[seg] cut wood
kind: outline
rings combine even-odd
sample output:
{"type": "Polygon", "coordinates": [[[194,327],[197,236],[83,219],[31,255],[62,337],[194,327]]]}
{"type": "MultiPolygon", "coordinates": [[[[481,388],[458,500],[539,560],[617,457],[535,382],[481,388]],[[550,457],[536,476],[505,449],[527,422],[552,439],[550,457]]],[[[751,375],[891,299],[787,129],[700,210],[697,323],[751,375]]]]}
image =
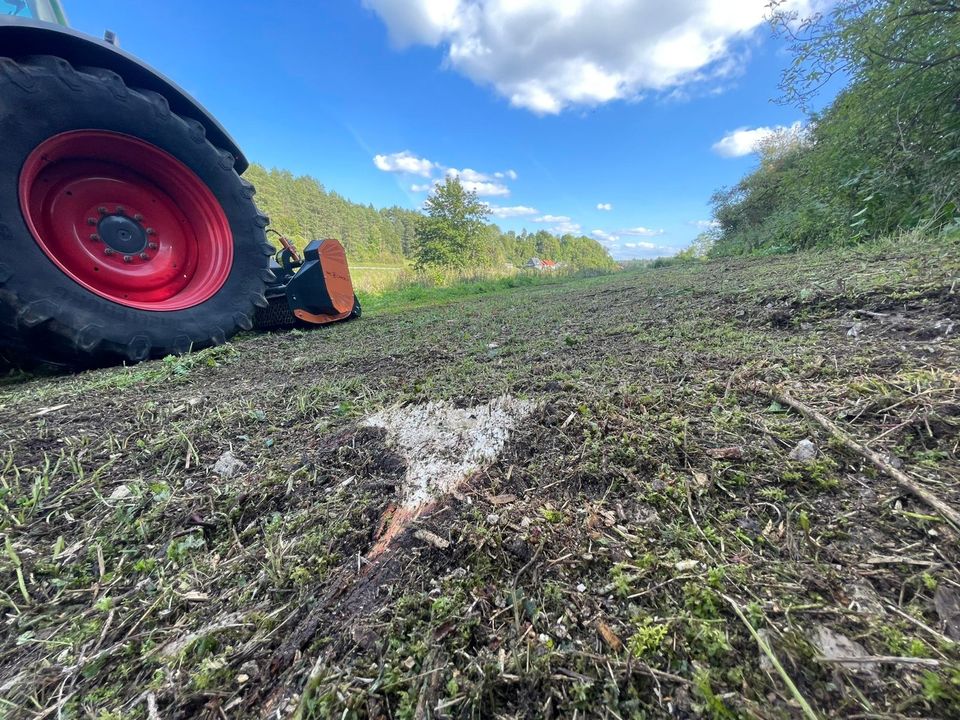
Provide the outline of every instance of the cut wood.
{"type": "Polygon", "coordinates": [[[891,478],[902,488],[906,490],[935,510],[956,529],[960,531],[960,514],[947,503],[915,482],[903,472],[892,465],[880,454],[858,442],[822,413],[795,398],[785,389],[778,387],[772,387],[760,382],[744,383],[748,389],[756,393],[764,395],[796,410],[809,420],[819,424],[847,448],[859,454],[891,478]]]}

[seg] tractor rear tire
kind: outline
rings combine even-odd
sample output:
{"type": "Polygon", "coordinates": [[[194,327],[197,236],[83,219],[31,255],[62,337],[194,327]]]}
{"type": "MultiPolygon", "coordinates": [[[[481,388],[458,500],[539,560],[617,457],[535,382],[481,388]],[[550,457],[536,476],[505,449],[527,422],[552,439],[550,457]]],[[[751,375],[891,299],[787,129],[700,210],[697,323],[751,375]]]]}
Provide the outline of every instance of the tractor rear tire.
{"type": "Polygon", "coordinates": [[[0,356],[19,366],[93,367],[179,354],[224,342],[238,331],[251,329],[254,307],[267,305],[262,291],[272,276],[267,264],[274,251],[265,238],[267,219],[253,204],[254,187],[236,174],[233,155],[212,145],[199,122],[172,112],[165,98],[154,92],[129,88],[120,76],[105,69],[74,67],[58,56],[0,57],[0,356]]]}

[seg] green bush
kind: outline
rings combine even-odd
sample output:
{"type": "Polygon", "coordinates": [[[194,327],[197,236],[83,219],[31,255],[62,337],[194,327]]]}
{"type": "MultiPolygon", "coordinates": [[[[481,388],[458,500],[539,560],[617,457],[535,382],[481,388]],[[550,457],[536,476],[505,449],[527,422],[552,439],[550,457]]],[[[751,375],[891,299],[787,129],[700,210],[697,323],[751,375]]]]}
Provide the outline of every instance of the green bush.
{"type": "Polygon", "coordinates": [[[759,166],[731,188],[723,188],[712,197],[718,229],[711,255],[781,252],[862,242],[916,228],[939,231],[960,221],[960,52],[960,7],[931,0],[841,0],[825,17],[797,26],[797,19],[780,10],[773,15],[774,26],[793,39],[794,61],[786,71],[782,85],[786,98],[806,109],[818,89],[835,76],[849,77],[849,83],[821,113],[810,113],[805,131],[776,134],[761,146],[759,166]]]}

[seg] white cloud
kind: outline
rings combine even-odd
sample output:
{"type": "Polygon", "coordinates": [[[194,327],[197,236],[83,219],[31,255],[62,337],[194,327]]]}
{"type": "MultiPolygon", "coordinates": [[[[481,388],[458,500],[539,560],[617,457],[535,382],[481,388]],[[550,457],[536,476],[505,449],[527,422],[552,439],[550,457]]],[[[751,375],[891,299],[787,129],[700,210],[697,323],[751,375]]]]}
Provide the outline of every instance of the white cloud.
{"type": "Polygon", "coordinates": [[[461,183],[465,190],[473,192],[478,196],[482,197],[497,196],[508,196],[510,192],[509,188],[499,183],[491,182],[465,181],[461,180],[461,183]]]}
{"type": "Polygon", "coordinates": [[[431,161],[414,155],[408,151],[403,151],[398,153],[386,154],[379,154],[374,157],[374,164],[380,171],[395,173],[405,173],[429,178],[437,165],[431,161]]]}
{"type": "Polygon", "coordinates": [[[600,211],[612,211],[613,207],[611,203],[597,203],[596,209],[600,211]]]}
{"type": "Polygon", "coordinates": [[[487,204],[492,216],[499,218],[507,218],[527,216],[537,214],[539,211],[534,208],[523,206],[498,206],[487,204]]]}
{"type": "Polygon", "coordinates": [[[715,220],[694,220],[687,223],[703,232],[715,229],[719,227],[720,223],[715,220]]]}
{"type": "Polygon", "coordinates": [[[643,237],[654,237],[665,234],[663,229],[653,229],[640,226],[640,227],[629,228],[620,230],[619,233],[623,235],[643,237]]]}
{"type": "Polygon", "coordinates": [[[621,244],[617,244],[607,247],[613,259],[621,260],[652,259],[658,257],[671,256],[676,254],[679,249],[665,245],[659,245],[651,242],[643,241],[627,242],[621,244]]]}
{"type": "Polygon", "coordinates": [[[553,215],[547,214],[534,218],[532,222],[541,223],[558,223],[562,224],[571,222],[571,218],[563,215],[553,215]]]}
{"type": "Polygon", "coordinates": [[[374,164],[380,170],[385,172],[419,176],[431,181],[427,183],[413,183],[410,188],[412,192],[428,192],[439,183],[440,179],[435,178],[435,173],[444,176],[458,178],[465,189],[473,192],[482,197],[502,197],[510,195],[510,190],[505,183],[506,180],[517,180],[518,174],[513,170],[500,171],[490,174],[480,172],[470,168],[459,169],[449,168],[405,150],[397,153],[375,155],[374,164]]]}
{"type": "MultiPolygon", "coordinates": [[[[618,99],[640,97],[645,91],[670,92],[693,83],[737,74],[744,59],[739,43],[763,25],[769,0],[678,0],[668,3],[657,0],[363,0],[385,22],[393,42],[400,47],[415,44],[445,47],[447,65],[479,84],[491,86],[513,105],[541,114],[555,114],[570,106],[594,106],[618,99]]],[[[805,11],[811,0],[793,0],[787,5],[805,11]]]]}
{"type": "Polygon", "coordinates": [[[458,178],[463,182],[489,182],[492,178],[488,175],[481,173],[469,168],[465,168],[461,170],[454,168],[448,168],[446,171],[446,176],[458,178]]]}
{"type": "Polygon", "coordinates": [[[803,124],[798,121],[789,126],[763,126],[754,128],[742,127],[728,133],[712,146],[713,151],[722,157],[731,158],[742,157],[757,152],[764,141],[778,133],[787,133],[799,137],[803,132],[803,124]]]}
{"type": "Polygon", "coordinates": [[[620,240],[620,236],[613,233],[610,233],[600,229],[597,229],[590,232],[591,236],[603,243],[612,244],[617,242],[620,240]]]}
{"type": "Polygon", "coordinates": [[[580,224],[572,222],[568,220],[559,222],[558,225],[549,229],[550,232],[559,235],[573,234],[575,235],[580,233],[582,228],[580,224]]]}
{"type": "Polygon", "coordinates": [[[482,197],[491,196],[506,196],[510,194],[510,190],[501,182],[497,181],[489,175],[467,168],[461,170],[454,168],[447,168],[446,176],[458,178],[465,190],[471,191],[482,197]]]}

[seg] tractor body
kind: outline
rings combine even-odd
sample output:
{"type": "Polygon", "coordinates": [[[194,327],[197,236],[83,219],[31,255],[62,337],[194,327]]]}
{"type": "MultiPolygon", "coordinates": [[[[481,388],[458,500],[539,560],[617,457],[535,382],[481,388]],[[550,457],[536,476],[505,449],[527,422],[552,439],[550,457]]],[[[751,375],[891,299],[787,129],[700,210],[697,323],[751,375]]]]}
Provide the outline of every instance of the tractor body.
{"type": "Polygon", "coordinates": [[[0,0],[0,220],[0,363],[26,366],[90,367],[178,354],[224,342],[239,330],[319,325],[360,316],[343,247],[335,240],[309,243],[302,256],[282,235],[280,251],[267,241],[267,218],[255,208],[253,186],[241,177],[249,163],[236,143],[211,114],[172,81],[120,48],[110,32],[104,42],[70,29],[59,0],[0,0]]]}

